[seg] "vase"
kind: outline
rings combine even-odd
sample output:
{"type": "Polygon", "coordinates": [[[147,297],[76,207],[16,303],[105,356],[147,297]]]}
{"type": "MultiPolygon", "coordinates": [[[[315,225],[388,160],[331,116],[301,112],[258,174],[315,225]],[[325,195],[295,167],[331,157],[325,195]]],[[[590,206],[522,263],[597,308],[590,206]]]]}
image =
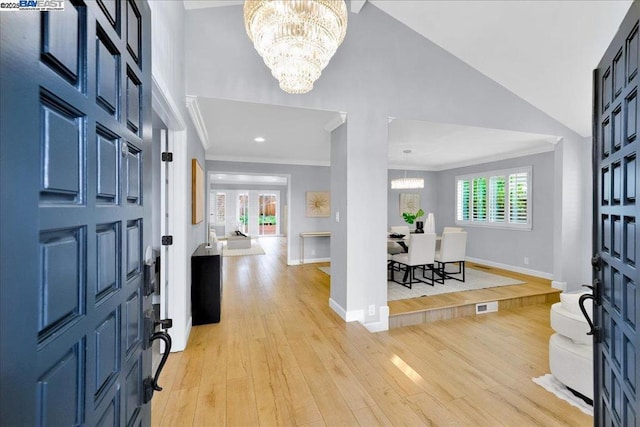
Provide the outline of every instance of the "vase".
{"type": "Polygon", "coordinates": [[[416,228],[415,233],[424,233],[424,222],[422,221],[416,221],[416,228]]]}

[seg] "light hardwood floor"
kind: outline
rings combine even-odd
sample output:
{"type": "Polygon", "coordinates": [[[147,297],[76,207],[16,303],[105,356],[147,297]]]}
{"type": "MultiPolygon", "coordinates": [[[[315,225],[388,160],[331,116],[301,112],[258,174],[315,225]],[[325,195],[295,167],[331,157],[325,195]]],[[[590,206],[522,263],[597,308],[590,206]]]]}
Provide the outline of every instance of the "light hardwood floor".
{"type": "Polygon", "coordinates": [[[224,258],[224,286],[221,323],[194,327],[186,351],[171,354],[159,382],[165,391],[155,393],[152,403],[152,425],[157,426],[227,426],[287,425],[314,426],[437,425],[460,426],[591,426],[593,419],[533,383],[532,378],[548,373],[549,304],[502,310],[496,313],[411,326],[373,334],[357,322],[346,323],[329,308],[329,276],[316,269],[321,263],[287,267],[285,241],[281,238],[260,238],[266,255],[224,258]]]}

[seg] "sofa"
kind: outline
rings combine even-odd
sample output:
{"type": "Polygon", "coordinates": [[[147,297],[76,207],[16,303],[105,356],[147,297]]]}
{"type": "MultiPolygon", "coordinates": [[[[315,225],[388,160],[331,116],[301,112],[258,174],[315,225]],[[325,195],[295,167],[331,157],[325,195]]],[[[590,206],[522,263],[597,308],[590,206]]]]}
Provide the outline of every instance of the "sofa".
{"type": "MultiPolygon", "coordinates": [[[[549,340],[549,362],[551,373],[555,378],[575,393],[581,395],[589,400],[593,400],[593,337],[587,334],[590,330],[588,323],[581,311],[578,303],[580,296],[587,292],[568,293],[564,292],[560,296],[560,302],[552,305],[550,315],[551,327],[555,332],[549,340]]],[[[585,310],[592,317],[592,300],[588,299],[585,303],[585,310]]]]}

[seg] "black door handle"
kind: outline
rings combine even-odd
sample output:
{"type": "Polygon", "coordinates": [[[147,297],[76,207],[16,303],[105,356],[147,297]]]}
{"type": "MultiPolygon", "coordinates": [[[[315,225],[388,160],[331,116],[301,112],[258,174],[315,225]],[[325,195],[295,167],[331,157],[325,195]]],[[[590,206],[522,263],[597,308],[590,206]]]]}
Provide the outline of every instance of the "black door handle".
{"type": "Polygon", "coordinates": [[[580,309],[588,324],[591,330],[586,335],[592,335],[598,343],[600,339],[600,327],[595,326],[592,320],[588,314],[586,310],[584,305],[586,300],[590,299],[594,301],[596,300],[593,294],[582,294],[579,299],[579,305],[580,309]]]}
{"type": "Polygon", "coordinates": [[[144,324],[146,338],[144,342],[144,346],[145,350],[150,349],[154,340],[162,340],[165,344],[165,349],[156,372],[153,377],[149,376],[143,380],[144,399],[144,403],[148,403],[152,399],[154,391],[162,391],[162,387],[158,386],[158,379],[165,365],[171,350],[172,342],[171,338],[166,330],[172,326],[172,319],[156,320],[154,309],[150,309],[145,312],[145,319],[144,324]],[[156,332],[155,330],[158,325],[164,330],[156,332]]]}
{"type": "Polygon", "coordinates": [[[158,391],[162,391],[162,387],[158,386],[158,380],[161,373],[168,358],[171,349],[172,343],[171,338],[168,333],[164,331],[159,331],[161,332],[156,332],[152,335],[151,340],[152,342],[158,339],[162,340],[165,344],[165,349],[158,367],[153,379],[152,385],[154,390],[158,391]]]}
{"type": "Polygon", "coordinates": [[[164,389],[158,385],[158,380],[168,358],[171,348],[172,343],[171,338],[168,333],[163,331],[153,333],[149,341],[152,342],[159,339],[165,343],[165,349],[158,367],[154,376],[145,378],[143,382],[144,392],[144,403],[150,402],[153,396],[154,391],[161,391],[164,389]]]}

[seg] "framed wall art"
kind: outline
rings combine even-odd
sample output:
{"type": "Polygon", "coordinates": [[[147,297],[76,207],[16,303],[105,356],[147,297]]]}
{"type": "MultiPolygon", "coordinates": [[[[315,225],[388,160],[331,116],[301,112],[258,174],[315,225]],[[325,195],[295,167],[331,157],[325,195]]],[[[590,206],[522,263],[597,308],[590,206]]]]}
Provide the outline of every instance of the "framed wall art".
{"type": "Polygon", "coordinates": [[[420,209],[420,194],[416,193],[400,193],[399,198],[400,196],[399,205],[399,212],[401,216],[405,212],[409,213],[414,214],[420,209]]]}
{"type": "Polygon", "coordinates": [[[330,204],[330,191],[307,191],[306,194],[306,217],[329,217],[331,209],[330,204]]]}
{"type": "Polygon", "coordinates": [[[197,224],[203,221],[204,217],[204,174],[201,166],[197,159],[192,159],[192,224],[197,224]]]}

